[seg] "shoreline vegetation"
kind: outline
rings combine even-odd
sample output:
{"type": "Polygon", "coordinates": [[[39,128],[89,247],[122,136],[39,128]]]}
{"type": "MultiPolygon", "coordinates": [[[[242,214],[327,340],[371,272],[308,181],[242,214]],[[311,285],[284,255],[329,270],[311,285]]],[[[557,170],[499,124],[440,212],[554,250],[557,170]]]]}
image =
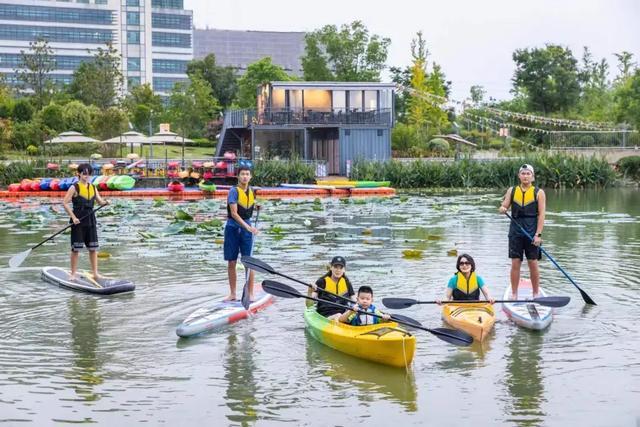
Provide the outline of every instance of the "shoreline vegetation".
{"type": "MultiPolygon", "coordinates": [[[[349,179],[373,181],[390,181],[392,187],[400,189],[449,188],[453,189],[486,188],[502,188],[513,185],[514,179],[520,166],[524,163],[533,165],[536,172],[536,185],[549,188],[604,188],[621,185],[638,185],[640,181],[640,156],[631,156],[620,159],[615,165],[611,165],[603,158],[566,155],[529,155],[518,158],[484,161],[466,159],[450,162],[417,160],[409,161],[401,161],[393,159],[385,162],[377,161],[355,161],[349,179]]],[[[258,186],[276,186],[282,183],[315,183],[315,170],[313,165],[293,159],[281,161],[269,160],[255,162],[254,175],[254,184],[258,186]]],[[[16,161],[9,163],[0,163],[0,186],[5,187],[10,184],[19,182],[25,178],[31,179],[39,177],[38,172],[44,170],[45,160],[40,160],[16,161]]],[[[73,175],[65,170],[55,173],[59,177],[73,175]]]]}

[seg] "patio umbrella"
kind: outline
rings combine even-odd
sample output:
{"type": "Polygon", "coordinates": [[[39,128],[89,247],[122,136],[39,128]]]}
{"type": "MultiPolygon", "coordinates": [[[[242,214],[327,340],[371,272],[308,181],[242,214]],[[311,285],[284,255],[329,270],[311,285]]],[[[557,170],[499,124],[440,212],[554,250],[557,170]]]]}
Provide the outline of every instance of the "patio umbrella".
{"type": "Polygon", "coordinates": [[[74,131],[61,132],[57,137],[55,137],[45,141],[45,144],[75,143],[81,143],[100,142],[93,138],[84,135],[78,132],[74,131]]]}
{"type": "MultiPolygon", "coordinates": [[[[142,146],[144,144],[151,144],[150,140],[143,134],[138,132],[132,131],[128,131],[118,136],[111,138],[102,142],[106,143],[129,144],[132,153],[134,145],[138,146],[142,146]]],[[[150,154],[152,157],[153,153],[151,148],[150,154]]]]}

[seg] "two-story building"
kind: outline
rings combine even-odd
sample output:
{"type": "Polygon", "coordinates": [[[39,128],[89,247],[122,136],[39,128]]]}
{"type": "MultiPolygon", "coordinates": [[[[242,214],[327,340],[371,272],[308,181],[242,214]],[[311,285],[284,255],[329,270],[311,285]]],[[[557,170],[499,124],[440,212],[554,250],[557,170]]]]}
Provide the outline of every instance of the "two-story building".
{"type": "Polygon", "coordinates": [[[337,82],[307,82],[285,81],[262,85],[258,90],[256,109],[232,110],[226,112],[216,155],[221,156],[228,151],[234,151],[242,157],[256,160],[297,158],[317,162],[323,166],[318,169],[318,175],[346,175],[349,164],[357,160],[388,160],[391,156],[391,130],[394,124],[394,93],[395,85],[386,83],[337,82]]]}

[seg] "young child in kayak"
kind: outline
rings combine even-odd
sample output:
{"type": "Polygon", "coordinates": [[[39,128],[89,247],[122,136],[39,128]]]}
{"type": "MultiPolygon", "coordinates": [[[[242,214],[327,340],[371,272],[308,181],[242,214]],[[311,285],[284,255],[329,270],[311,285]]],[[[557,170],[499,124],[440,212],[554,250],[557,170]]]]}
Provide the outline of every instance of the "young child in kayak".
{"type": "Polygon", "coordinates": [[[371,287],[367,286],[361,286],[358,291],[357,298],[357,304],[353,306],[353,309],[345,311],[339,318],[340,322],[349,324],[356,326],[369,325],[389,321],[390,315],[382,313],[373,304],[373,291],[371,287]],[[353,310],[358,310],[375,314],[383,318],[372,316],[365,314],[358,313],[353,310]]]}
{"type": "MultiPolygon", "coordinates": [[[[485,284],[483,279],[475,271],[475,262],[471,256],[467,254],[463,254],[458,257],[456,264],[457,271],[449,281],[447,286],[446,297],[446,301],[465,300],[479,300],[481,291],[487,301],[493,304],[495,300],[490,295],[488,288],[485,284]]],[[[437,300],[438,304],[441,304],[441,300],[437,300]]]]}
{"type": "MultiPolygon", "coordinates": [[[[344,297],[353,300],[355,295],[353,288],[349,280],[345,274],[346,260],[340,256],[335,256],[331,261],[330,271],[318,279],[313,286],[309,289],[308,294],[315,298],[345,305],[345,301],[322,291],[323,289],[327,291],[344,297]]],[[[328,304],[321,301],[317,303],[317,312],[322,315],[330,319],[337,320],[345,310],[332,304],[328,304]]],[[[308,305],[313,304],[309,300],[308,305]]]]}
{"type": "Polygon", "coordinates": [[[77,170],[79,177],[79,181],[68,189],[63,200],[63,205],[65,210],[70,217],[70,221],[74,224],[71,228],[71,256],[70,260],[71,268],[71,277],[73,281],[77,276],[77,272],[79,255],[79,251],[84,247],[88,248],[92,274],[94,281],[104,277],[98,274],[98,262],[97,251],[99,247],[97,231],[97,222],[95,214],[93,213],[94,205],[96,201],[101,205],[105,205],[109,203],[101,197],[97,189],[90,181],[93,170],[90,164],[84,163],[78,166],[77,170]]]}

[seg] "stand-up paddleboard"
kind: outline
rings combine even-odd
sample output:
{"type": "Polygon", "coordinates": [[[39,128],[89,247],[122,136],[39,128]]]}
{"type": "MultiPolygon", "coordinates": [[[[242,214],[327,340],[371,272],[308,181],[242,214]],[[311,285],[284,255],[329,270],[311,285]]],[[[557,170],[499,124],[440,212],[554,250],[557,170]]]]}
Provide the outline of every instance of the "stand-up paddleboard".
{"type": "Polygon", "coordinates": [[[48,282],[58,286],[77,291],[106,295],[133,291],[135,288],[135,284],[127,280],[106,278],[104,279],[95,280],[89,276],[87,272],[79,272],[76,279],[72,281],[69,271],[63,269],[58,267],[44,267],[41,274],[43,279],[48,282]]]}
{"type": "MultiPolygon", "coordinates": [[[[542,330],[549,326],[553,319],[553,308],[531,303],[503,303],[502,306],[505,313],[513,322],[522,327],[535,330],[542,330]]],[[[520,280],[518,288],[518,300],[533,299],[533,294],[531,281],[524,278],[520,280]]],[[[503,299],[507,300],[511,299],[511,287],[509,284],[504,291],[503,299]]],[[[543,297],[547,296],[541,287],[539,296],[543,297]]]]}
{"type": "Polygon", "coordinates": [[[176,334],[181,337],[189,337],[218,329],[223,326],[236,322],[249,316],[265,308],[273,302],[273,296],[263,291],[260,285],[256,283],[254,286],[255,300],[250,305],[248,310],[244,308],[239,300],[226,302],[227,301],[218,301],[213,303],[208,307],[203,307],[195,311],[190,315],[180,324],[176,330],[176,334]]]}

